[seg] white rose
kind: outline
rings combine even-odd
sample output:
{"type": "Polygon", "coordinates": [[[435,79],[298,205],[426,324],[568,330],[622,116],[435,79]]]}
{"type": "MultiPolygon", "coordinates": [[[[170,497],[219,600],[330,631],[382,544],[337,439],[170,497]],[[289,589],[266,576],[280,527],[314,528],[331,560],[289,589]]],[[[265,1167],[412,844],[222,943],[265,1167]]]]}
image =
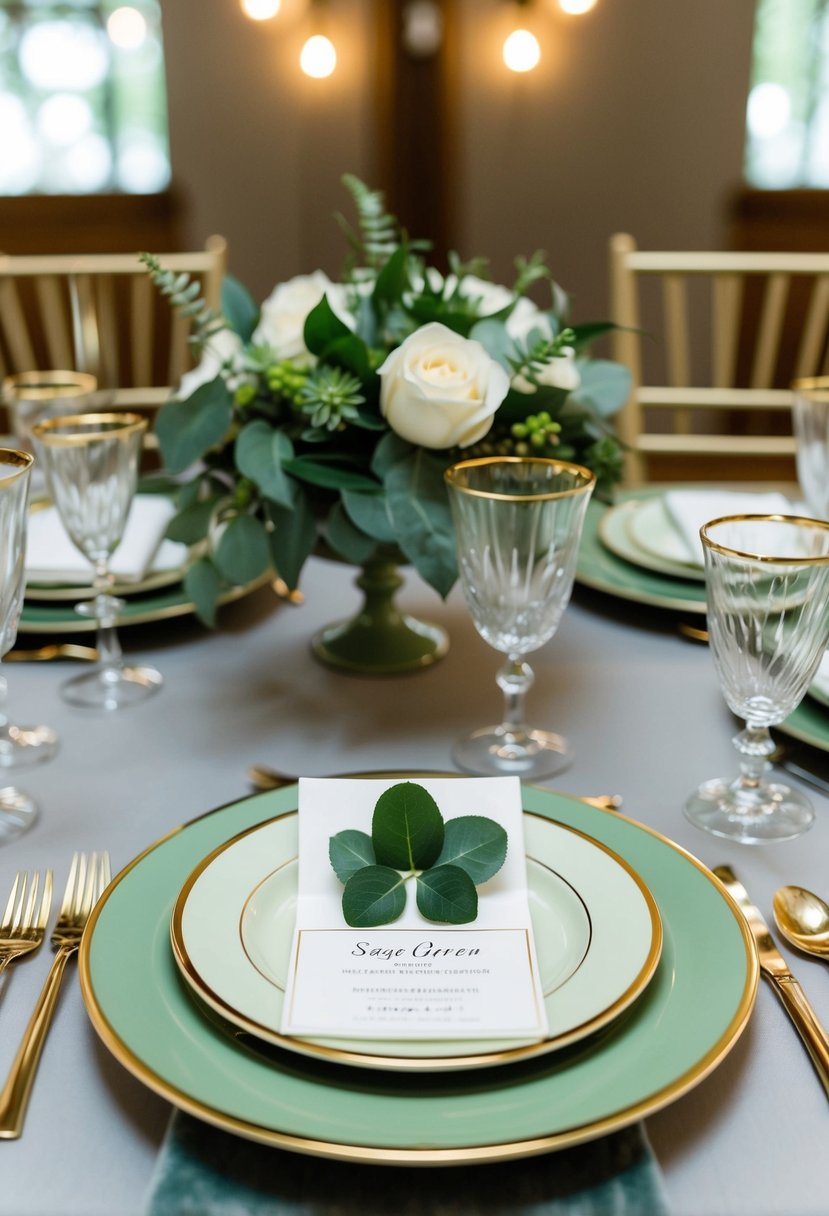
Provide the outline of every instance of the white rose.
{"type": "Polygon", "coordinates": [[[509,375],[486,351],[480,343],[460,336],[440,323],[432,322],[418,329],[388,356],[379,370],[381,381],[380,409],[393,431],[409,442],[435,449],[469,445],[478,441],[490,430],[494,415],[509,390],[509,375]]]}
{"type": "Polygon", "coordinates": [[[276,359],[291,359],[309,355],[304,340],[304,325],[309,314],[325,295],[335,314],[353,331],[357,323],[348,310],[345,287],[332,283],[322,271],[316,271],[310,275],[298,276],[277,286],[262,306],[260,320],[252,338],[253,344],[268,345],[276,359]]]}
{"type": "Polygon", "coordinates": [[[200,387],[216,378],[225,362],[230,361],[237,366],[239,362],[237,357],[241,354],[243,346],[241,338],[232,329],[221,329],[211,336],[203,351],[199,364],[181,377],[176,396],[183,400],[188,398],[200,387]]]}
{"type": "MultiPolygon", "coordinates": [[[[564,346],[561,355],[553,358],[536,374],[537,384],[572,391],[581,384],[580,375],[575,362],[575,352],[573,348],[564,346]]],[[[536,386],[522,375],[513,376],[511,388],[529,395],[537,391],[536,386]]]]}

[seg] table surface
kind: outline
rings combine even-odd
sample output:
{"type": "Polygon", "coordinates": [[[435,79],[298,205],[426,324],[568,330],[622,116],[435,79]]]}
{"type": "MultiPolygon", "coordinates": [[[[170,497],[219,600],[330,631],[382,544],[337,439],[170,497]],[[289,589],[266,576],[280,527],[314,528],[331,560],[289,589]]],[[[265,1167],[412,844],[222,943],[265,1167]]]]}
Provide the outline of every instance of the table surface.
{"type": "MultiPolygon", "coordinates": [[[[329,671],[310,657],[309,640],[319,627],[354,610],[359,602],[349,567],[312,558],[303,575],[304,606],[277,601],[269,587],[221,611],[219,632],[210,633],[191,618],[121,631],[126,652],[154,663],[164,673],[164,689],[141,705],[111,715],[73,709],[59,700],[58,687],[77,663],[6,664],[10,717],[19,723],[48,722],[61,734],[60,752],[52,762],[13,776],[40,800],[42,817],[29,833],[0,850],[0,892],[8,891],[17,868],[53,866],[60,892],[73,850],[109,848],[116,871],[168,830],[249,792],[245,770],[255,762],[314,777],[346,771],[452,768],[450,744],[457,733],[498,719],[501,699],[493,678],[500,659],[476,634],[457,587],[445,603],[409,573],[400,605],[445,626],[452,640],[448,656],[433,668],[403,678],[363,678],[329,671]]],[[[766,846],[739,846],[703,834],[683,819],[681,804],[701,779],[735,772],[734,721],[723,702],[707,648],[681,638],[675,617],[577,588],[556,637],[531,658],[537,681],[529,697],[529,719],[568,736],[576,753],[568,770],[544,784],[573,794],[620,793],[625,813],[673,839],[707,864],[732,863],[767,918],[775,888],[790,881],[829,895],[829,802],[816,793],[817,824],[801,840],[766,846]]],[[[828,1202],[824,1163],[829,1107],[804,1049],[770,989],[763,983],[749,1027],[720,1066],[690,1093],[647,1121],[647,1130],[665,1176],[674,1216],[825,1216],[828,1202]]],[[[65,984],[33,1091],[23,1138],[0,1146],[6,1182],[0,1189],[0,1216],[138,1216],[171,1108],[124,1070],[97,1038],[85,1012],[73,970],[65,984]]],[[[0,1069],[4,1076],[49,965],[49,946],[10,968],[0,982],[0,1069]]],[[[829,1026],[829,976],[824,965],[781,946],[825,1024],[829,1026]]],[[[17,645],[35,645],[46,639],[21,636],[17,645]]]]}

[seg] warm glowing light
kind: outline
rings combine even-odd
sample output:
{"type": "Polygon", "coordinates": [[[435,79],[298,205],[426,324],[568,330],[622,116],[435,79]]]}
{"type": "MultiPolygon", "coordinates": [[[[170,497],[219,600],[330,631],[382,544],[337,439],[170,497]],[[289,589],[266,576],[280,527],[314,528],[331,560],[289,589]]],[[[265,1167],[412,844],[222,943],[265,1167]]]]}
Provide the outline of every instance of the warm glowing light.
{"type": "Polygon", "coordinates": [[[137,49],[144,41],[147,34],[147,22],[143,15],[136,9],[130,6],[123,6],[114,10],[107,19],[107,32],[111,41],[122,49],[137,49]]]}
{"type": "Polygon", "coordinates": [[[530,31],[523,29],[516,29],[508,36],[503,45],[503,57],[506,67],[515,72],[521,73],[530,71],[536,67],[540,60],[541,52],[537,38],[530,31]]]}
{"type": "Polygon", "coordinates": [[[560,8],[566,13],[573,15],[580,15],[591,11],[595,6],[597,0],[558,0],[560,8]]]}
{"type": "Polygon", "coordinates": [[[253,20],[262,21],[268,20],[276,16],[281,7],[281,0],[241,0],[241,6],[244,13],[253,20]]]}
{"type": "Polygon", "coordinates": [[[302,49],[300,56],[300,65],[303,72],[307,75],[314,78],[324,78],[330,76],[335,69],[337,61],[336,51],[332,42],[326,37],[322,35],[314,35],[307,40],[302,49]]]}

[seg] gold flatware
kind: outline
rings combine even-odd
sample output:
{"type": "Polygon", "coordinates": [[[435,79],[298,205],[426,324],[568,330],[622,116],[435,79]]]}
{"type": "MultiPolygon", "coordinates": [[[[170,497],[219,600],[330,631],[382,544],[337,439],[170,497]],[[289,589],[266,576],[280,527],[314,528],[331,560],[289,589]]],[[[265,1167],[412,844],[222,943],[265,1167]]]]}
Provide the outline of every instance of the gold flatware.
{"type": "Polygon", "coordinates": [[[774,893],[773,906],[775,922],[783,937],[792,945],[803,952],[829,961],[829,905],[815,894],[799,886],[789,885],[780,888],[774,893]]]}
{"type": "Polygon", "coordinates": [[[76,853],[73,857],[63,899],[51,940],[56,952],[52,965],[11,1067],[0,1097],[0,1138],[11,1139],[21,1136],[29,1098],[42,1049],[50,1026],[66,964],[79,948],[83,931],[93,907],[110,881],[110,866],[108,854],[104,852],[89,855],[76,853]]]}
{"type": "Polygon", "coordinates": [[[3,656],[4,661],[21,662],[36,661],[47,661],[55,659],[73,659],[97,662],[99,652],[93,647],[71,643],[49,644],[33,649],[26,649],[16,648],[9,651],[3,656]]]}
{"type": "Polygon", "coordinates": [[[678,624],[677,629],[680,635],[689,640],[705,644],[709,643],[709,633],[707,629],[701,627],[688,622],[682,621],[678,624]]]}
{"type": "Polygon", "coordinates": [[[277,575],[272,582],[272,587],[276,595],[280,598],[296,606],[301,606],[304,602],[304,593],[297,588],[291,589],[285,581],[277,575]]]}
{"type": "Polygon", "coordinates": [[[801,1037],[823,1086],[829,1097],[829,1038],[797,980],[793,977],[785,961],[775,945],[770,932],[758,909],[752,904],[746,891],[729,866],[718,866],[712,872],[726,888],[745,916],[755,942],[761,973],[772,986],[801,1037]]]}
{"type": "Polygon", "coordinates": [[[42,894],[39,902],[40,873],[35,872],[30,876],[25,870],[17,872],[0,925],[0,975],[10,962],[37,949],[43,942],[51,904],[53,880],[52,870],[48,870],[44,879],[42,894]]]}
{"type": "MultiPolygon", "coordinates": [[[[263,791],[281,788],[297,782],[298,777],[263,765],[251,765],[247,771],[248,780],[256,788],[263,791]]],[[[623,803],[623,797],[617,793],[612,795],[580,796],[579,800],[603,810],[619,810],[623,803]]]]}

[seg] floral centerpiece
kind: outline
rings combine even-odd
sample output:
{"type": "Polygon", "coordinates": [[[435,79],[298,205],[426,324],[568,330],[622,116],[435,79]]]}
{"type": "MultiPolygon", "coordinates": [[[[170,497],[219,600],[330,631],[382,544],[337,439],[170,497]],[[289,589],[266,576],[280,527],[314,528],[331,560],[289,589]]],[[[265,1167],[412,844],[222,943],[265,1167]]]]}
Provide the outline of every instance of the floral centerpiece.
{"type": "Polygon", "coordinates": [[[202,542],[185,578],[186,591],[208,624],[224,587],[250,582],[272,565],[289,587],[296,587],[305,559],[322,543],[335,555],[360,567],[392,559],[409,563],[444,597],[457,579],[453,530],[443,477],[445,469],[460,458],[496,453],[558,457],[587,465],[597,473],[599,491],[609,488],[621,474],[621,452],[608,420],[629,394],[629,374],[615,362],[587,358],[586,349],[608,324],[570,325],[567,298],[553,281],[541,255],[516,260],[516,280],[510,288],[488,281],[483,260],[465,264],[453,255],[446,276],[427,263],[425,243],[408,239],[385,209],[383,196],[353,177],[344,178],[358,215],[356,229],[342,222],[352,249],[339,282],[318,271],[280,284],[259,308],[240,282],[225,278],[221,315],[203,306],[198,283],[166,271],[151,255],[142,255],[157,285],[192,322],[192,338],[202,358],[159,412],[156,429],[166,471],[174,476],[178,510],[167,535],[191,545],[202,542]],[[550,300],[544,308],[529,299],[529,289],[545,290],[550,300]]]}

